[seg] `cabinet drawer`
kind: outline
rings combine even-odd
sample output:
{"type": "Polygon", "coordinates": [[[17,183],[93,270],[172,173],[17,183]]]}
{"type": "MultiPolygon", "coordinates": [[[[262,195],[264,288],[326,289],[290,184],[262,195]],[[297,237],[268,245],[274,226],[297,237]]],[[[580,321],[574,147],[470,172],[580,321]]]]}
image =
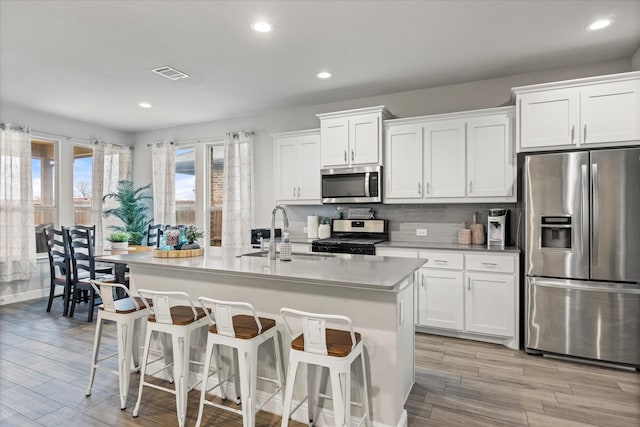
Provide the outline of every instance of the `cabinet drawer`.
{"type": "Polygon", "coordinates": [[[481,254],[483,255],[467,254],[466,257],[466,271],[473,271],[495,272],[508,273],[515,273],[515,257],[511,256],[493,255],[481,254]]]}
{"type": "Polygon", "coordinates": [[[426,258],[429,260],[422,266],[424,267],[433,268],[463,270],[463,254],[452,252],[441,252],[419,251],[419,258],[426,258]]]}
{"type": "Polygon", "coordinates": [[[384,248],[376,248],[376,255],[379,256],[395,257],[412,258],[417,258],[418,253],[416,250],[406,249],[384,248]]]}

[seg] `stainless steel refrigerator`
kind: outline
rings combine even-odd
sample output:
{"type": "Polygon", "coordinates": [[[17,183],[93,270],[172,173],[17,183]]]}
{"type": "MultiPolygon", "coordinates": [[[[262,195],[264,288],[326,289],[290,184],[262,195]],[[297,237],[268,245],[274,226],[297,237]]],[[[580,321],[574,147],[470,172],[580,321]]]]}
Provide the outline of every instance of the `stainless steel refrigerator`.
{"type": "Polygon", "coordinates": [[[630,365],[640,367],[640,148],[629,148],[533,155],[525,157],[524,172],[525,241],[525,310],[526,314],[525,347],[528,352],[554,353],[630,365]]]}

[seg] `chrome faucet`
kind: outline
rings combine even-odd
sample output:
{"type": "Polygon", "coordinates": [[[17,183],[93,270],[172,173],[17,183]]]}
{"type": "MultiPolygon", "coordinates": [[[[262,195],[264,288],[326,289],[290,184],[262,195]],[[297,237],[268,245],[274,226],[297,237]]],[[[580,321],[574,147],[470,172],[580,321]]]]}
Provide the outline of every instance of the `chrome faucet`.
{"type": "Polygon", "coordinates": [[[284,227],[289,227],[289,224],[286,212],[283,206],[278,205],[273,209],[272,214],[271,225],[269,241],[269,259],[274,260],[276,259],[276,252],[275,231],[275,217],[278,210],[280,210],[282,213],[284,227]]]}

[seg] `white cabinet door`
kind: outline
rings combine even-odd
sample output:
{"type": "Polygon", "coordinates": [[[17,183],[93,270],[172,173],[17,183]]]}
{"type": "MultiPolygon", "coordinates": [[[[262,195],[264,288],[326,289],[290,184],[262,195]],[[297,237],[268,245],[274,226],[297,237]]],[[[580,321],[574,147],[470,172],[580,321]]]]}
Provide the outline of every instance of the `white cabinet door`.
{"type": "Polygon", "coordinates": [[[339,117],[337,118],[330,118],[321,120],[321,167],[343,166],[347,165],[349,160],[349,122],[348,118],[339,117]]]}
{"type": "Polygon", "coordinates": [[[276,200],[283,202],[296,200],[297,196],[298,178],[298,156],[299,148],[296,138],[285,138],[276,140],[275,149],[276,150],[275,159],[276,200]]]}
{"type": "Polygon", "coordinates": [[[515,333],[515,282],[514,275],[467,272],[466,277],[466,299],[465,304],[466,308],[465,329],[470,332],[509,337],[513,337],[515,333]]]}
{"type": "Polygon", "coordinates": [[[437,197],[465,197],[465,120],[446,120],[441,122],[425,123],[424,128],[424,187],[424,196],[428,198],[437,197]]]}
{"type": "Polygon", "coordinates": [[[468,178],[467,197],[508,197],[513,195],[515,190],[515,157],[513,156],[511,124],[511,119],[506,115],[491,116],[474,118],[467,120],[467,174],[468,178]]]}
{"type": "Polygon", "coordinates": [[[632,80],[588,86],[582,89],[580,94],[581,116],[581,142],[585,144],[636,140],[640,139],[640,80],[632,80]]]}
{"type": "Polygon", "coordinates": [[[385,199],[408,198],[422,199],[423,185],[422,181],[423,171],[423,149],[422,126],[417,124],[404,125],[389,127],[386,134],[385,185],[385,199]]]}
{"type": "Polygon", "coordinates": [[[379,157],[380,131],[380,114],[367,114],[365,115],[351,117],[349,120],[349,131],[350,164],[354,165],[369,164],[373,163],[377,165],[380,161],[379,157]]]}
{"type": "Polygon", "coordinates": [[[417,303],[418,309],[417,324],[421,326],[427,326],[460,331],[464,330],[464,284],[462,271],[449,271],[425,269],[421,269],[417,293],[418,299],[417,303]]]}
{"type": "Polygon", "coordinates": [[[298,163],[298,179],[297,200],[319,201],[321,197],[320,170],[320,135],[318,135],[304,137],[300,142],[298,159],[294,160],[298,163]]]}
{"type": "Polygon", "coordinates": [[[520,106],[520,148],[524,149],[540,147],[569,146],[576,144],[579,139],[579,90],[574,88],[522,94],[519,98],[520,106]]]}

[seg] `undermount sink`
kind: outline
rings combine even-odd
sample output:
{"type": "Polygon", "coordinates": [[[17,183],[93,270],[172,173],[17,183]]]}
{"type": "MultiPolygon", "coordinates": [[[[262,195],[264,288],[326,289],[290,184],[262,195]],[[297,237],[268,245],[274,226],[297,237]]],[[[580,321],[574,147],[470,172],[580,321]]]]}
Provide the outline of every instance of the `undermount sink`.
{"type": "MultiPolygon", "coordinates": [[[[300,258],[301,259],[305,259],[318,260],[335,258],[335,255],[330,254],[302,253],[298,253],[294,252],[291,256],[292,259],[300,258]]],[[[242,254],[236,256],[237,258],[244,257],[251,257],[268,258],[268,252],[252,252],[248,253],[242,254]]],[[[278,252],[276,256],[278,260],[280,256],[278,252]]]]}

